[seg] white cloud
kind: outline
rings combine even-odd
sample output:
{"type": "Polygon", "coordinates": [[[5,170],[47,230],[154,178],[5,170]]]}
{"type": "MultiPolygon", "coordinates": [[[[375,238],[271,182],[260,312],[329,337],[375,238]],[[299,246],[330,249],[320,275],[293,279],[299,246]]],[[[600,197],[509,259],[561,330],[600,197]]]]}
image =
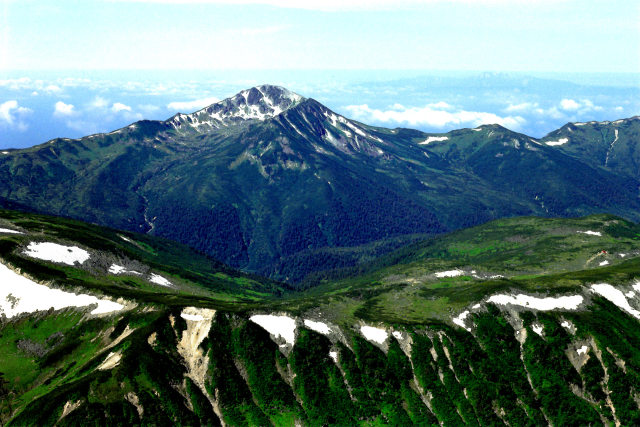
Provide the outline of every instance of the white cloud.
{"type": "Polygon", "coordinates": [[[428,105],[424,107],[404,107],[400,105],[394,105],[394,109],[386,110],[373,109],[366,105],[352,105],[344,107],[354,118],[363,122],[398,125],[407,125],[413,127],[433,127],[437,128],[470,126],[474,127],[484,124],[499,124],[517,131],[527,121],[521,116],[510,116],[502,117],[493,113],[461,110],[457,110],[448,104],[437,103],[428,105]],[[448,108],[435,108],[436,105],[448,108]]]}
{"type": "Polygon", "coordinates": [[[89,105],[90,105],[90,107],[99,109],[108,107],[109,102],[107,100],[100,96],[96,96],[91,102],[89,105]]]}
{"type": "Polygon", "coordinates": [[[62,90],[59,86],[54,84],[50,84],[44,88],[45,91],[49,93],[57,93],[61,91],[62,90]]]}
{"type": "Polygon", "coordinates": [[[131,107],[122,103],[117,102],[113,104],[111,108],[113,112],[117,113],[122,111],[126,111],[130,112],[132,111],[131,107]]]}
{"type": "Polygon", "coordinates": [[[168,109],[174,111],[180,111],[189,112],[199,110],[207,106],[219,101],[219,99],[215,97],[208,97],[210,98],[197,99],[199,100],[171,102],[167,106],[168,109]]]}
{"type": "Polygon", "coordinates": [[[522,112],[541,111],[543,111],[538,108],[539,107],[538,103],[525,102],[518,104],[511,104],[506,108],[503,110],[506,112],[522,112]]]}
{"type": "Polygon", "coordinates": [[[570,111],[574,111],[578,110],[581,106],[579,103],[574,100],[570,99],[562,99],[560,102],[560,106],[563,110],[570,111]]]}
{"type": "Polygon", "coordinates": [[[54,107],[54,115],[60,117],[64,117],[73,115],[75,112],[74,105],[70,104],[67,104],[61,101],[57,101],[54,107]]]}
{"type": "Polygon", "coordinates": [[[27,129],[27,125],[23,118],[32,112],[32,110],[28,108],[19,106],[19,103],[15,100],[10,100],[0,104],[0,124],[4,124],[10,127],[16,127],[18,130],[23,131],[27,129]]]}
{"type": "MultiPolygon", "coordinates": [[[[455,108],[451,105],[443,101],[441,101],[439,102],[426,105],[431,108],[438,109],[447,110],[451,110],[455,108]]],[[[395,104],[398,105],[400,104],[395,104]]]]}
{"type": "Polygon", "coordinates": [[[615,110],[616,112],[620,112],[624,111],[624,108],[622,106],[617,106],[616,108],[615,106],[615,110]]]}

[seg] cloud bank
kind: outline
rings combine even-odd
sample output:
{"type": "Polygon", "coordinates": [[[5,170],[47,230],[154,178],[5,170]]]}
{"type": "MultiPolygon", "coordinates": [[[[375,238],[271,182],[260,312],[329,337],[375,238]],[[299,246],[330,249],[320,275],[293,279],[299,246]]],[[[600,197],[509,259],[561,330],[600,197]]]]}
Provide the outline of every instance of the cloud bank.
{"type": "Polygon", "coordinates": [[[425,127],[438,128],[475,127],[484,124],[499,124],[513,130],[519,130],[527,121],[519,115],[500,116],[496,114],[487,112],[471,111],[456,108],[443,102],[429,104],[423,107],[407,107],[397,104],[385,110],[370,108],[367,104],[359,105],[350,105],[345,107],[352,117],[360,121],[391,126],[403,126],[425,128],[425,127]]]}
{"type": "Polygon", "coordinates": [[[200,99],[189,101],[182,101],[172,102],[167,105],[167,109],[172,111],[187,112],[191,112],[199,110],[208,106],[212,104],[221,101],[215,97],[209,97],[207,98],[200,99]]]}

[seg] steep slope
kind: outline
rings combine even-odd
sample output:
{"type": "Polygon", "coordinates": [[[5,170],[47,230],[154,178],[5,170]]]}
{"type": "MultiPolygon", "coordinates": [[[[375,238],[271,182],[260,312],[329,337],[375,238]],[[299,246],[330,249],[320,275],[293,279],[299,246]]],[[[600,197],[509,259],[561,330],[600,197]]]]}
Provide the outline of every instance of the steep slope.
{"type": "MultiPolygon", "coordinates": [[[[551,424],[555,425],[636,424],[640,421],[640,323],[640,287],[636,278],[640,256],[639,226],[608,215],[568,220],[524,218],[503,221],[445,236],[415,252],[418,260],[434,262],[424,281],[411,274],[394,283],[377,283],[365,277],[331,287],[332,292],[293,295],[285,299],[229,303],[226,294],[201,294],[202,287],[181,287],[182,296],[163,285],[123,297],[118,286],[96,286],[98,252],[107,264],[109,255],[128,249],[121,237],[107,238],[112,232],[70,221],[4,212],[0,236],[3,247],[21,242],[24,247],[0,254],[0,292],[16,282],[22,286],[55,269],[67,272],[65,277],[31,285],[42,289],[29,295],[10,295],[2,307],[12,307],[9,316],[0,316],[0,422],[7,425],[149,424],[160,425],[370,425],[551,424]],[[513,244],[508,256],[522,260],[519,268],[536,269],[538,275],[492,278],[487,275],[498,263],[501,251],[481,250],[481,244],[495,245],[494,238],[513,244]],[[92,295],[120,305],[103,310],[94,305],[34,306],[33,303],[45,290],[92,295]],[[607,244],[625,251],[625,258],[609,250],[611,265],[584,268],[581,256],[607,244]],[[45,237],[73,249],[59,252],[30,247],[45,225],[53,230],[45,237]],[[453,266],[478,269],[476,278],[433,269],[453,266]],[[100,251],[70,237],[71,231],[100,243],[100,251]],[[556,260],[545,253],[551,243],[563,251],[556,260]],[[6,268],[20,258],[27,260],[20,272],[6,268]],[[403,307],[403,294],[414,291],[410,307],[403,307]],[[457,248],[438,258],[441,248],[457,248]],[[64,239],[54,232],[66,231],[64,239]]],[[[127,234],[126,238],[142,246],[157,239],[127,234]]],[[[167,275],[159,265],[153,271],[175,280],[180,274],[167,275]]]]}
{"type": "MultiPolygon", "coordinates": [[[[427,236],[482,223],[492,219],[520,215],[570,216],[609,211],[633,220],[639,218],[638,181],[588,163],[532,139],[495,125],[434,135],[413,130],[375,128],[342,117],[312,99],[306,99],[283,88],[263,84],[191,114],[179,114],[164,122],[141,121],[116,131],[73,140],[60,139],[28,149],[10,151],[0,156],[0,200],[7,206],[18,204],[40,212],[63,215],[117,228],[148,233],[177,240],[233,266],[288,281],[297,281],[309,274],[327,267],[314,261],[314,254],[333,249],[375,244],[380,248],[397,249],[398,239],[414,240],[416,235],[427,236]]],[[[360,258],[352,255],[342,258],[334,251],[335,265],[349,266],[360,258]]]]}
{"type": "Polygon", "coordinates": [[[280,295],[289,290],[286,285],[237,271],[184,245],[157,237],[108,229],[68,219],[14,211],[0,210],[0,257],[12,270],[29,272],[30,278],[40,283],[88,288],[100,293],[105,292],[125,298],[130,297],[155,299],[158,294],[172,294],[171,298],[216,298],[231,304],[250,303],[255,300],[280,295]]]}
{"type": "Polygon", "coordinates": [[[542,138],[544,144],[557,147],[560,151],[569,154],[582,161],[591,165],[605,168],[614,172],[637,179],[640,174],[640,152],[637,147],[640,139],[640,116],[613,121],[577,123],[570,123],[542,138]]]}

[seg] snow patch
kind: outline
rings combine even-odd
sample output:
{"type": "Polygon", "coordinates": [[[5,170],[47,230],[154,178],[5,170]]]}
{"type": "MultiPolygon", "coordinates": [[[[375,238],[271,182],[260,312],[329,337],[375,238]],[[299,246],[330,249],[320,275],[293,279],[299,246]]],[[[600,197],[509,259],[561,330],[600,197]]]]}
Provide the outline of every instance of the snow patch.
{"type": "Polygon", "coordinates": [[[537,334],[541,337],[544,329],[543,325],[539,324],[532,324],[532,330],[537,334]]]}
{"type": "Polygon", "coordinates": [[[598,236],[602,236],[602,233],[598,231],[594,231],[588,230],[586,231],[577,231],[577,233],[589,235],[598,236]]]}
{"type": "Polygon", "coordinates": [[[388,334],[386,330],[379,328],[363,325],[365,326],[361,326],[360,330],[362,334],[367,340],[372,341],[379,344],[384,344],[388,338],[388,334]]]}
{"type": "Polygon", "coordinates": [[[265,315],[255,315],[250,317],[250,320],[262,327],[272,335],[283,338],[288,344],[292,345],[294,344],[295,336],[296,324],[294,319],[287,316],[265,315]]]}
{"type": "Polygon", "coordinates": [[[464,321],[470,313],[470,312],[471,311],[467,310],[458,315],[458,316],[452,319],[453,323],[463,328],[468,331],[472,330],[471,329],[467,327],[464,321]]]}
{"type": "Polygon", "coordinates": [[[540,298],[523,294],[519,294],[515,296],[503,294],[497,294],[490,297],[486,302],[502,305],[515,305],[524,307],[530,309],[543,311],[559,309],[572,310],[577,309],[584,299],[581,295],[563,296],[555,298],[553,297],[548,297],[540,298]]]}
{"type": "Polygon", "coordinates": [[[314,321],[309,319],[305,319],[304,321],[304,325],[310,329],[314,331],[324,335],[328,335],[331,331],[331,330],[326,323],[314,321]]]}
{"type": "Polygon", "coordinates": [[[628,298],[634,298],[636,295],[634,291],[630,291],[625,294],[625,296],[628,298]]]}
{"type": "Polygon", "coordinates": [[[115,275],[122,274],[130,274],[141,275],[142,273],[132,270],[128,270],[123,266],[116,264],[112,264],[109,268],[108,272],[112,274],[117,274],[115,275]]]}
{"type": "Polygon", "coordinates": [[[21,232],[16,230],[8,229],[4,228],[0,228],[0,233],[18,234],[25,234],[21,232]]]}
{"type": "Polygon", "coordinates": [[[579,355],[586,354],[588,351],[589,347],[585,345],[582,346],[576,350],[577,354],[579,355]]]}
{"type": "Polygon", "coordinates": [[[23,253],[28,256],[39,259],[53,262],[62,263],[69,265],[74,265],[76,261],[81,264],[85,262],[90,256],[88,252],[76,246],[65,246],[49,242],[31,242],[23,253]]]}
{"type": "Polygon", "coordinates": [[[125,267],[116,264],[112,264],[109,268],[109,273],[114,274],[120,274],[127,271],[125,267]]]}
{"type": "Polygon", "coordinates": [[[0,315],[4,314],[8,319],[23,313],[32,313],[38,311],[46,311],[52,308],[56,310],[71,307],[83,307],[97,304],[96,308],[90,313],[94,315],[108,313],[124,309],[123,305],[112,301],[85,294],[78,295],[38,284],[16,273],[4,265],[0,263],[0,315]]]}
{"type": "Polygon", "coordinates": [[[421,142],[419,142],[419,145],[427,145],[433,142],[445,141],[449,139],[448,137],[444,136],[440,137],[434,136],[429,136],[427,139],[421,142]]]}
{"type": "Polygon", "coordinates": [[[568,138],[561,138],[555,141],[546,141],[545,144],[549,146],[558,146],[566,144],[569,140],[568,138]]]}
{"type": "Polygon", "coordinates": [[[601,262],[600,261],[599,266],[605,266],[609,264],[609,261],[607,260],[605,260],[601,262]]]}
{"type": "Polygon", "coordinates": [[[613,303],[636,318],[640,319],[640,311],[636,310],[630,306],[623,292],[606,283],[600,284],[595,284],[591,286],[591,290],[596,293],[613,303]]]}
{"type": "Polygon", "coordinates": [[[441,272],[437,272],[436,271],[435,276],[439,278],[450,277],[455,277],[463,275],[465,273],[461,270],[457,269],[453,270],[450,270],[441,272]]]}
{"type": "Polygon", "coordinates": [[[168,287],[173,287],[172,283],[165,278],[161,276],[154,273],[152,273],[149,280],[153,283],[163,286],[168,287]]]}
{"type": "Polygon", "coordinates": [[[330,350],[329,355],[334,361],[336,364],[338,361],[338,353],[335,351],[331,351],[330,350]]]}

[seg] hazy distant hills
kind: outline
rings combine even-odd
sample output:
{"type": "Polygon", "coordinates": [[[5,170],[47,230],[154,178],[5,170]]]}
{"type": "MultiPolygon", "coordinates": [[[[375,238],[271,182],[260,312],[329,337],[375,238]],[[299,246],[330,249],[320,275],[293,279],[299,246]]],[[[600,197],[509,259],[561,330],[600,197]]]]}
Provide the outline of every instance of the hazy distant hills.
{"type": "Polygon", "coordinates": [[[21,205],[41,212],[72,217],[117,228],[148,233],[180,241],[236,267],[296,282],[311,272],[354,264],[364,257],[389,250],[419,235],[429,235],[479,224],[495,218],[524,215],[575,216],[604,211],[635,220],[640,219],[639,180],[634,142],[638,140],[639,118],[597,123],[569,124],[539,140],[493,125],[432,135],[417,130],[376,128],[342,117],[316,101],[275,86],[265,85],[249,89],[192,114],[179,114],[166,121],[141,121],[111,133],[91,135],[77,140],[57,139],[31,148],[4,152],[0,158],[0,195],[6,205],[21,205]],[[359,247],[377,241],[375,250],[359,247]],[[311,255],[321,252],[330,255],[322,259],[311,255]]]}

